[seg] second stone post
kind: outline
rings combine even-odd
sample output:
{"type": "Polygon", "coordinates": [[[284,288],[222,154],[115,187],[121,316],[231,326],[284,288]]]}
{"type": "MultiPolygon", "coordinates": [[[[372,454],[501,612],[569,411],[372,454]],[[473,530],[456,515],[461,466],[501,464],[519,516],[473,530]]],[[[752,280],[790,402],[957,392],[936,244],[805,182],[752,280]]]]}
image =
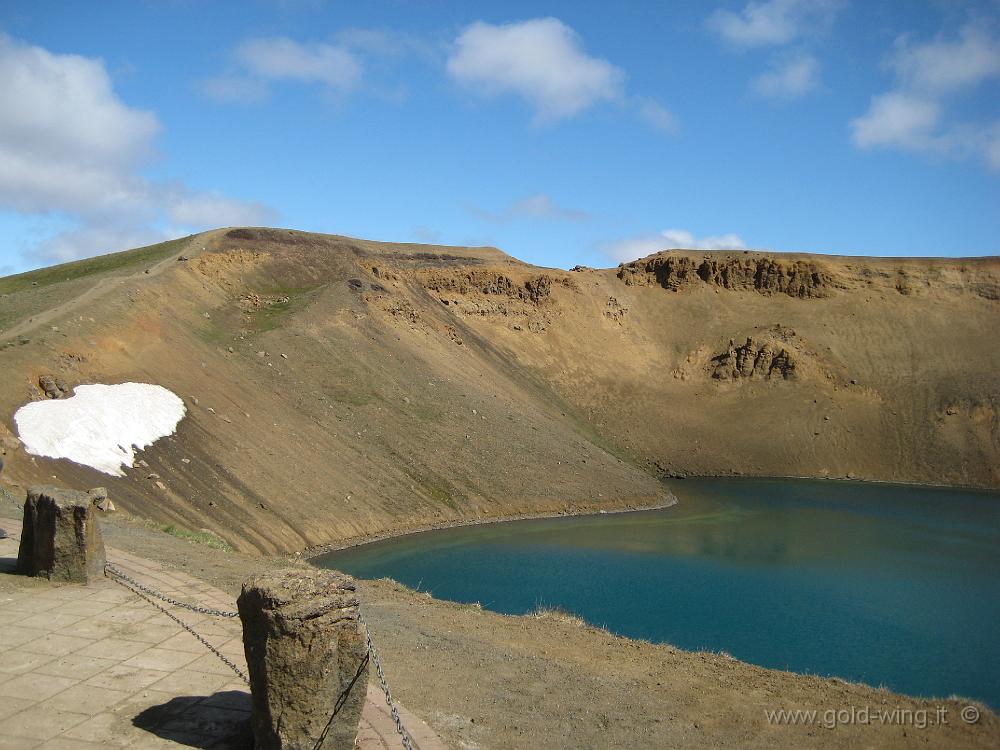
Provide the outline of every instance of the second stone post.
{"type": "Polygon", "coordinates": [[[358,603],[352,578],[325,570],[297,570],[251,577],[244,585],[237,604],[244,629],[244,645],[251,683],[252,703],[251,723],[257,750],[353,749],[367,689],[368,675],[367,643],[358,619],[358,603]]]}

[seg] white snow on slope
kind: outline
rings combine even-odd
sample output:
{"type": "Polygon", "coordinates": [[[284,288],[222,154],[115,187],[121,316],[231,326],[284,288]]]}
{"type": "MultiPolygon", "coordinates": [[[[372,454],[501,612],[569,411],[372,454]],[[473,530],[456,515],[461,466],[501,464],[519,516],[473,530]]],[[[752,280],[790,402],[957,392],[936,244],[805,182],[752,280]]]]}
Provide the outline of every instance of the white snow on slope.
{"type": "Polygon", "coordinates": [[[21,441],[29,454],[53,458],[64,458],[114,476],[124,476],[123,466],[133,467],[136,449],[144,449],[160,438],[172,434],[186,411],[183,401],[168,389],[155,385],[129,382],[115,385],[79,385],[74,390],[74,397],[33,402],[20,408],[14,415],[21,441]]]}

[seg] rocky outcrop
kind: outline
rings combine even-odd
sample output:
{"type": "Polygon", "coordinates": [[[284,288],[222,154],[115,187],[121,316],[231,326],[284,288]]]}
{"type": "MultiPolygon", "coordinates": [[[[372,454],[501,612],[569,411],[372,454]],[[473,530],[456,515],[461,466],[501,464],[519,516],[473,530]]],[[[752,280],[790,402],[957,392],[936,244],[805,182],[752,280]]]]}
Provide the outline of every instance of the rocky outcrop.
{"type": "Polygon", "coordinates": [[[321,748],[332,749],[354,747],[368,680],[367,642],[359,624],[358,603],[352,578],[326,570],[295,570],[252,577],[244,585],[237,603],[244,630],[244,645],[251,683],[252,703],[251,724],[258,750],[321,748]]]}
{"type": "Polygon", "coordinates": [[[714,366],[712,377],[721,380],[754,379],[763,380],[780,379],[787,380],[795,378],[797,363],[795,354],[789,349],[770,339],[756,340],[749,336],[743,344],[737,346],[731,338],[728,349],[712,359],[714,366]]]}
{"type": "Polygon", "coordinates": [[[47,397],[51,399],[60,399],[65,398],[71,395],[71,390],[62,378],[48,374],[43,374],[38,379],[38,385],[47,397]]]}
{"type": "Polygon", "coordinates": [[[706,284],[732,290],[747,290],[767,294],[784,294],[799,298],[826,297],[836,285],[833,276],[813,262],[801,260],[786,260],[764,255],[750,255],[695,258],[688,255],[663,253],[620,266],[617,276],[628,285],[642,285],[657,284],[666,289],[677,291],[697,284],[706,284]]]}
{"type": "Polygon", "coordinates": [[[112,512],[117,509],[109,496],[108,491],[105,487],[96,487],[91,489],[87,493],[95,507],[104,512],[112,512]]]}
{"type": "Polygon", "coordinates": [[[551,297],[554,286],[558,284],[571,289],[576,287],[569,279],[545,274],[536,275],[520,283],[502,272],[483,269],[476,269],[460,272],[437,272],[426,274],[422,280],[425,288],[436,293],[456,293],[460,295],[474,295],[497,296],[537,305],[547,302],[551,297]]]}
{"type": "Polygon", "coordinates": [[[621,325],[625,317],[628,312],[628,308],[624,307],[615,297],[609,295],[603,314],[606,318],[621,325]]]}
{"type": "Polygon", "coordinates": [[[103,576],[105,561],[105,551],[90,494],[53,487],[36,487],[29,489],[24,508],[23,524],[17,564],[20,571],[32,576],[46,577],[50,580],[83,583],[103,576]]]}
{"type": "Polygon", "coordinates": [[[518,296],[531,302],[537,304],[546,299],[551,295],[553,281],[551,276],[543,275],[531,278],[523,283],[523,293],[518,296]]]}

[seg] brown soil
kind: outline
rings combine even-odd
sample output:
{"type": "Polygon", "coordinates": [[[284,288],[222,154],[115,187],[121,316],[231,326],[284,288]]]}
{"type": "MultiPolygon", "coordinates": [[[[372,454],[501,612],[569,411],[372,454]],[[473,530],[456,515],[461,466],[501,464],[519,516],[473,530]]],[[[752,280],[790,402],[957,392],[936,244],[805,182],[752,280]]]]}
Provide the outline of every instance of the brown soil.
{"type": "Polygon", "coordinates": [[[494,249],[399,245],[271,229],[212,231],[153,248],[0,280],[0,414],[6,478],[16,493],[33,482],[55,480],[74,487],[107,486],[119,508],[191,529],[209,528],[242,550],[289,552],[381,534],[482,519],[648,506],[663,502],[663,475],[792,475],[1000,487],[1000,342],[989,334],[1000,325],[1000,260],[988,259],[881,259],[826,256],[670,251],[615,269],[568,272],[525,265],[494,249]],[[138,381],[159,383],[182,395],[189,410],[176,435],[155,444],[125,479],[23,453],[13,433],[12,415],[27,399],[44,398],[37,381],[46,374],[66,383],[138,381]]]}

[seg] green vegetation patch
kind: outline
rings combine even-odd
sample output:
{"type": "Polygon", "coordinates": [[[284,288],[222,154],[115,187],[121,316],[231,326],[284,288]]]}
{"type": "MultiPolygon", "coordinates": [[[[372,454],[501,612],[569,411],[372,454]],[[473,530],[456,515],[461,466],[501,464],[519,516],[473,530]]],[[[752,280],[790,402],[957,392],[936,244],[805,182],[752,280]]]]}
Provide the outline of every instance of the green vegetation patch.
{"type": "Polygon", "coordinates": [[[233,547],[227,542],[216,534],[206,530],[193,531],[173,524],[160,525],[160,529],[166,533],[185,540],[205,545],[215,549],[229,552],[233,551],[233,547]]]}
{"type": "Polygon", "coordinates": [[[204,529],[196,531],[182,527],[172,523],[166,524],[146,518],[136,518],[135,521],[141,526],[163,532],[187,541],[200,544],[223,551],[231,552],[235,549],[227,542],[215,533],[204,529]]]}
{"type": "Polygon", "coordinates": [[[260,333],[270,331],[280,327],[291,314],[307,307],[317,296],[323,285],[304,288],[281,288],[267,290],[267,296],[279,298],[263,305],[252,313],[251,320],[254,331],[260,333]]]}
{"type": "Polygon", "coordinates": [[[433,477],[428,477],[414,474],[410,474],[411,477],[415,483],[419,485],[430,498],[458,512],[459,507],[454,494],[449,486],[444,482],[433,477]]]}
{"type": "Polygon", "coordinates": [[[0,293],[9,294],[95,275],[158,262],[178,252],[191,237],[185,237],[136,249],[103,255],[0,278],[0,293]]]}

